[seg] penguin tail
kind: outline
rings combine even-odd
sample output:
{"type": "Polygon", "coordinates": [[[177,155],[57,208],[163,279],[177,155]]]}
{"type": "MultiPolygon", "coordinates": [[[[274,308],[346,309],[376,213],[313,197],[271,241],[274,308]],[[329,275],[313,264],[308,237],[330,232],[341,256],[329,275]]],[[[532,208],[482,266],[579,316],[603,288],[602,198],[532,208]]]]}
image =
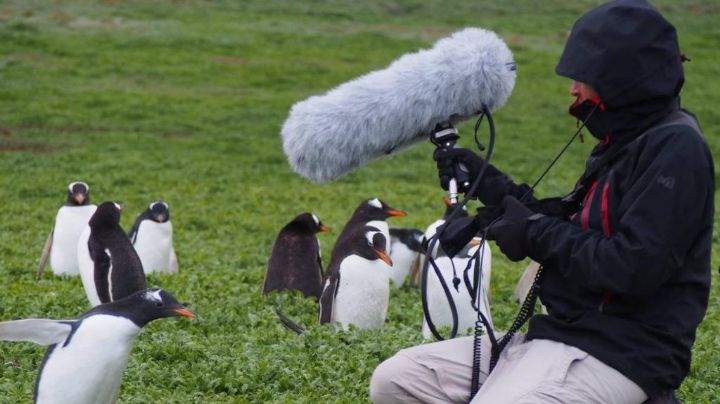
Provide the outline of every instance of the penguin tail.
{"type": "Polygon", "coordinates": [[[285,328],[289,329],[297,334],[302,334],[306,331],[305,328],[289,318],[284,315],[278,307],[275,311],[279,320],[285,328]]]}

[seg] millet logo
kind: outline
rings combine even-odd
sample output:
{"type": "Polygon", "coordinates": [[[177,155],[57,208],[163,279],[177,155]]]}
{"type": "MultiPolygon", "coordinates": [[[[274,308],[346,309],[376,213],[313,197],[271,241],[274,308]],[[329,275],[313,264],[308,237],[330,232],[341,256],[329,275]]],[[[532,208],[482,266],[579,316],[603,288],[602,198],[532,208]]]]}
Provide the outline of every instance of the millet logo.
{"type": "Polygon", "coordinates": [[[667,188],[671,190],[674,188],[675,182],[675,178],[671,176],[669,176],[665,177],[661,175],[657,178],[657,182],[667,188]]]}

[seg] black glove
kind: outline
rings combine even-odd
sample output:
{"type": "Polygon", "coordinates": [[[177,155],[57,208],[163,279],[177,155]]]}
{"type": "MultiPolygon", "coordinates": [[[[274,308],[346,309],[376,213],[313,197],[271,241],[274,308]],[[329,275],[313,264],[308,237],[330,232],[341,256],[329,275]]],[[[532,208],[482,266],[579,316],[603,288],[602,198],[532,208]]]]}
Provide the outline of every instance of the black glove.
{"type": "Polygon", "coordinates": [[[475,235],[487,226],[500,212],[499,207],[483,207],[478,210],[478,215],[471,217],[459,217],[438,227],[437,232],[438,236],[438,240],[444,252],[451,258],[453,257],[465,247],[475,235]]]}
{"type": "Polygon", "coordinates": [[[483,167],[487,165],[481,182],[473,195],[468,195],[473,198],[477,198],[486,205],[496,205],[510,192],[510,188],[515,185],[510,178],[469,149],[461,148],[437,148],[434,153],[433,157],[437,165],[441,187],[447,191],[450,179],[463,174],[468,178],[470,185],[466,186],[458,181],[458,192],[467,193],[483,167]],[[456,173],[457,168],[462,173],[456,173]]]}
{"type": "Polygon", "coordinates": [[[512,261],[520,261],[527,257],[529,250],[529,244],[527,234],[527,228],[530,221],[539,219],[545,215],[534,212],[524,205],[513,196],[507,196],[503,198],[501,205],[504,211],[503,215],[493,224],[487,229],[487,239],[496,241],[502,252],[512,261]]]}

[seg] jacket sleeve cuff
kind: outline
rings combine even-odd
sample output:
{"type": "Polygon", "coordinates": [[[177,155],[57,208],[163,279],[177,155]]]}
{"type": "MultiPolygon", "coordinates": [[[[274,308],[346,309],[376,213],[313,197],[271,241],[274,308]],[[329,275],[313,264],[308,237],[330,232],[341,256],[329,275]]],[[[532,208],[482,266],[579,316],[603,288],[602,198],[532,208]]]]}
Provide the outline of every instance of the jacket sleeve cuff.
{"type": "Polygon", "coordinates": [[[548,226],[556,220],[560,220],[561,219],[540,214],[536,214],[529,218],[526,230],[526,234],[528,250],[527,252],[529,257],[535,261],[542,263],[545,258],[543,254],[544,249],[540,237],[548,226]]]}

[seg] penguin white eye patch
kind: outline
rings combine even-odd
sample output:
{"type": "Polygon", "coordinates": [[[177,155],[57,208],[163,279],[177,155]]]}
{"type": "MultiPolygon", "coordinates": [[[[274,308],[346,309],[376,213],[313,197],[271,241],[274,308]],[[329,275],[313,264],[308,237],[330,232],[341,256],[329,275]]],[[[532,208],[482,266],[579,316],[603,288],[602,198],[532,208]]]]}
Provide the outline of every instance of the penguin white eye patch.
{"type": "Polygon", "coordinates": [[[379,209],[382,209],[382,204],[378,198],[375,198],[368,201],[368,204],[379,209]]]}
{"type": "Polygon", "coordinates": [[[165,202],[161,200],[157,200],[159,201],[153,201],[149,206],[149,208],[151,211],[156,204],[162,204],[168,211],[169,209],[169,205],[165,202]]]}
{"type": "Polygon", "coordinates": [[[89,186],[85,183],[81,181],[77,181],[69,184],[68,187],[69,192],[73,193],[73,189],[75,185],[82,185],[86,188],[86,192],[89,192],[89,186]]]}
{"type": "Polygon", "coordinates": [[[365,233],[365,236],[367,240],[369,246],[374,246],[373,239],[375,235],[375,234],[382,233],[379,231],[369,231],[365,233]]]}
{"type": "Polygon", "coordinates": [[[147,300],[155,302],[162,302],[162,298],[160,294],[161,290],[158,289],[158,290],[146,292],[145,297],[147,300]]]}

